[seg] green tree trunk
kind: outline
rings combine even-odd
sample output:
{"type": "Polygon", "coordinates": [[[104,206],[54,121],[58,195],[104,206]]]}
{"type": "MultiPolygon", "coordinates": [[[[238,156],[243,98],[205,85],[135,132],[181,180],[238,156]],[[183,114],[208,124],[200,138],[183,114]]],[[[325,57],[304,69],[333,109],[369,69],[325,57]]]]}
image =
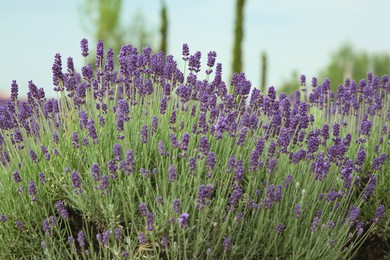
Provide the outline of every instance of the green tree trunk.
{"type": "Polygon", "coordinates": [[[242,43],[244,35],[243,20],[244,22],[244,8],[245,0],[237,0],[236,3],[236,12],[235,21],[234,38],[233,55],[232,72],[233,75],[236,72],[241,72],[242,70],[242,43]]]}
{"type": "Polygon", "coordinates": [[[261,75],[261,92],[264,94],[266,91],[266,86],[267,68],[267,55],[265,51],[264,50],[261,56],[261,62],[262,66],[261,75]]]}
{"type": "Polygon", "coordinates": [[[166,6],[165,1],[162,2],[161,17],[161,25],[160,29],[161,39],[160,45],[160,49],[166,56],[167,50],[167,43],[168,25],[167,10],[166,6]]]}

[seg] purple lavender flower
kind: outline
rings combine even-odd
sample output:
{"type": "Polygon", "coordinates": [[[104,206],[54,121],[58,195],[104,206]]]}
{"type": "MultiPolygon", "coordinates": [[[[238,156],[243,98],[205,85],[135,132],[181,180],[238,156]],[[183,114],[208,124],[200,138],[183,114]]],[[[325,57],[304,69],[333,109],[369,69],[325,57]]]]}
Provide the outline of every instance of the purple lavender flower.
{"type": "Polygon", "coordinates": [[[158,125],[158,120],[157,116],[153,116],[152,121],[151,135],[153,136],[157,131],[158,125]]]}
{"type": "Polygon", "coordinates": [[[146,204],[143,202],[141,202],[139,206],[139,211],[140,209],[141,216],[146,217],[148,212],[148,210],[146,204]]]}
{"type": "Polygon", "coordinates": [[[175,213],[179,213],[181,211],[181,207],[180,200],[177,198],[176,197],[173,201],[173,209],[175,213]]]}
{"type": "Polygon", "coordinates": [[[88,55],[88,40],[85,38],[83,38],[80,42],[81,51],[81,55],[84,57],[87,57],[88,55]]]}
{"type": "Polygon", "coordinates": [[[386,153],[382,153],[379,157],[374,159],[373,162],[372,167],[373,169],[378,171],[380,170],[382,165],[384,165],[384,162],[385,164],[387,158],[387,154],[386,153]]]}
{"type": "Polygon", "coordinates": [[[214,186],[210,184],[206,185],[201,185],[199,188],[199,190],[197,196],[196,204],[196,208],[201,209],[208,205],[208,200],[210,200],[213,194],[214,190],[214,186]]]}
{"type": "Polygon", "coordinates": [[[319,223],[320,217],[318,217],[316,216],[313,221],[310,229],[311,232],[315,232],[317,229],[319,225],[319,223]]]}
{"type": "Polygon", "coordinates": [[[113,149],[113,154],[117,162],[118,161],[122,160],[122,149],[120,144],[114,144],[113,149]]]}
{"type": "Polygon", "coordinates": [[[362,165],[363,165],[366,158],[366,153],[363,147],[361,147],[358,152],[357,154],[355,163],[359,166],[362,167],[362,165]]]}
{"type": "Polygon", "coordinates": [[[148,141],[148,127],[147,125],[143,125],[141,132],[141,135],[142,143],[147,143],[148,141]]]}
{"type": "Polygon", "coordinates": [[[142,246],[142,244],[146,244],[147,243],[147,239],[145,235],[145,233],[141,232],[138,237],[140,245],[141,244],[142,246]]]}
{"type": "Polygon", "coordinates": [[[60,91],[59,85],[64,82],[64,75],[62,72],[62,65],[61,56],[58,52],[56,55],[55,53],[55,59],[52,67],[53,79],[53,85],[59,87],[54,90],[60,91]]]}
{"type": "Polygon", "coordinates": [[[124,259],[128,259],[129,257],[129,253],[126,251],[122,251],[121,255],[124,259]]]}
{"type": "Polygon", "coordinates": [[[216,57],[217,55],[215,51],[210,51],[208,54],[208,58],[207,65],[209,68],[206,72],[207,76],[208,75],[212,73],[212,69],[210,69],[214,66],[216,59],[216,57]]]}
{"type": "Polygon", "coordinates": [[[96,68],[101,69],[103,67],[104,51],[104,45],[102,40],[99,40],[97,44],[96,53],[96,68]]]}
{"type": "Polygon", "coordinates": [[[276,189],[274,200],[276,202],[280,202],[282,198],[282,186],[280,185],[278,185],[276,189]]]}
{"type": "Polygon", "coordinates": [[[78,237],[77,240],[79,244],[79,245],[82,249],[84,247],[86,243],[85,244],[85,239],[83,231],[79,231],[78,233],[78,237]]]}
{"type": "Polygon", "coordinates": [[[35,152],[31,149],[29,153],[30,156],[32,160],[36,163],[40,162],[39,161],[39,160],[35,152]]]}
{"type": "Polygon", "coordinates": [[[334,123],[333,128],[333,136],[335,137],[339,137],[340,133],[340,127],[339,123],[335,122],[337,123],[334,123]]]}
{"type": "Polygon", "coordinates": [[[111,180],[112,179],[116,179],[117,177],[116,173],[118,168],[118,166],[117,166],[115,161],[114,160],[110,160],[108,163],[108,170],[110,173],[111,180]]]}
{"type": "Polygon", "coordinates": [[[315,180],[319,180],[320,181],[326,178],[326,175],[329,170],[331,164],[324,159],[324,155],[321,151],[317,157],[317,158],[316,162],[313,162],[311,166],[311,172],[312,170],[315,174],[315,180]]]}
{"type": "Polygon", "coordinates": [[[373,222],[377,224],[384,216],[385,214],[385,209],[384,205],[379,205],[376,210],[376,212],[375,216],[373,220],[373,222]]]}
{"type": "Polygon", "coordinates": [[[292,180],[292,178],[293,178],[291,174],[289,174],[286,178],[284,184],[284,188],[286,188],[287,189],[292,180]]]}
{"type": "Polygon", "coordinates": [[[19,171],[14,171],[13,174],[13,178],[15,183],[20,183],[22,181],[19,171]]]}
{"type": "Polygon", "coordinates": [[[344,188],[348,189],[351,187],[352,183],[354,167],[353,166],[353,161],[346,158],[342,166],[341,172],[341,178],[344,182],[344,188]]]}
{"type": "Polygon", "coordinates": [[[231,239],[229,237],[225,237],[223,243],[224,251],[225,251],[229,250],[231,243],[231,239]]]}
{"type": "Polygon", "coordinates": [[[312,79],[311,83],[312,81],[311,86],[314,88],[318,87],[317,86],[317,82],[318,82],[316,77],[312,77],[312,79]]]}
{"type": "Polygon", "coordinates": [[[234,168],[235,170],[236,164],[236,160],[234,156],[232,156],[229,158],[228,165],[226,172],[229,173],[233,172],[234,168]]]}
{"type": "Polygon", "coordinates": [[[121,241],[119,242],[123,241],[124,237],[123,239],[122,229],[121,227],[117,227],[114,231],[114,235],[117,241],[121,241]]]}
{"type": "Polygon", "coordinates": [[[367,136],[370,136],[370,133],[373,125],[371,121],[365,120],[363,120],[360,131],[359,133],[367,136]]]}
{"type": "Polygon", "coordinates": [[[44,174],[42,173],[44,172],[40,172],[39,175],[39,181],[42,183],[46,183],[46,179],[44,174]]]}
{"type": "Polygon", "coordinates": [[[14,141],[17,143],[22,143],[23,141],[23,137],[21,131],[19,129],[15,129],[14,132],[14,141]]]}
{"type": "Polygon", "coordinates": [[[94,139],[95,144],[98,141],[96,140],[98,137],[96,131],[95,125],[94,124],[94,120],[92,119],[90,120],[88,120],[87,127],[89,136],[93,139],[94,139]]]}
{"type": "Polygon", "coordinates": [[[165,154],[165,148],[164,144],[162,140],[159,140],[158,145],[159,154],[162,156],[166,155],[165,154]]]}
{"type": "Polygon", "coordinates": [[[188,61],[190,53],[189,51],[189,47],[188,44],[184,43],[182,47],[182,51],[183,59],[184,61],[188,61]]]}
{"type": "Polygon", "coordinates": [[[274,170],[276,168],[277,162],[276,158],[270,158],[272,159],[267,159],[266,167],[267,171],[267,173],[271,174],[274,170]]]}
{"type": "Polygon", "coordinates": [[[176,122],[177,117],[176,110],[173,110],[171,113],[169,121],[171,125],[174,125],[176,122]]]}
{"type": "Polygon", "coordinates": [[[23,230],[24,228],[24,227],[23,223],[19,220],[18,219],[15,223],[17,227],[19,230],[23,230]]]}
{"type": "Polygon", "coordinates": [[[287,128],[283,128],[282,127],[281,132],[277,141],[277,145],[281,147],[281,152],[287,152],[287,148],[290,142],[291,138],[291,134],[289,129],[287,128]]]}
{"type": "Polygon", "coordinates": [[[12,101],[16,101],[18,96],[18,83],[17,85],[16,80],[13,80],[11,86],[11,97],[10,97],[12,101]]]}
{"type": "Polygon", "coordinates": [[[82,192],[81,183],[81,179],[77,171],[72,171],[71,176],[73,187],[75,188],[75,192],[77,193],[81,193],[82,192]]]}
{"type": "Polygon", "coordinates": [[[243,127],[240,132],[240,134],[236,144],[240,146],[242,146],[245,142],[248,130],[248,128],[244,127],[243,127]]]}
{"type": "Polygon", "coordinates": [[[369,181],[363,194],[363,199],[367,201],[371,196],[374,191],[376,184],[376,176],[374,175],[370,175],[369,181]]]}
{"type": "Polygon", "coordinates": [[[187,228],[188,227],[189,215],[190,217],[189,213],[188,213],[184,212],[186,213],[181,214],[178,219],[179,227],[183,229],[183,228],[187,228]]]}
{"type": "Polygon", "coordinates": [[[186,151],[188,150],[188,146],[190,138],[190,134],[189,133],[185,133],[182,138],[181,145],[181,150],[186,151]]]}
{"type": "Polygon", "coordinates": [[[31,181],[28,186],[28,192],[30,196],[31,196],[33,201],[36,201],[37,199],[37,197],[35,196],[37,192],[37,189],[35,184],[34,181],[31,181]]]}
{"type": "Polygon", "coordinates": [[[102,241],[103,245],[107,246],[109,242],[111,233],[110,230],[108,230],[104,232],[102,236],[102,241]]]}
{"type": "Polygon", "coordinates": [[[44,233],[46,233],[49,237],[51,233],[51,229],[50,224],[48,220],[49,219],[44,219],[43,224],[42,222],[42,226],[44,233]]]}
{"type": "Polygon", "coordinates": [[[55,216],[51,215],[49,218],[51,226],[54,226],[52,227],[56,226],[56,220],[55,216]]]}
{"type": "Polygon", "coordinates": [[[96,238],[96,240],[100,243],[102,243],[102,237],[101,233],[97,233],[96,238]]]}
{"type": "Polygon", "coordinates": [[[177,140],[176,136],[172,131],[170,134],[170,141],[173,148],[179,147],[180,146],[177,140]]]}
{"type": "Polygon", "coordinates": [[[167,109],[167,98],[165,97],[163,97],[160,102],[160,112],[161,114],[165,114],[167,109]]]}
{"type": "Polygon", "coordinates": [[[109,189],[109,181],[108,176],[104,174],[100,179],[101,182],[100,183],[99,187],[97,187],[98,190],[102,190],[102,194],[105,195],[107,195],[110,190],[109,189]]]}
{"type": "Polygon", "coordinates": [[[281,223],[277,225],[276,229],[276,233],[280,235],[281,234],[282,234],[285,228],[284,224],[281,223]]]}
{"type": "Polygon", "coordinates": [[[4,223],[5,222],[7,221],[7,218],[3,213],[0,217],[0,221],[4,223]]]}
{"type": "MultiPolygon", "coordinates": [[[[104,69],[105,72],[112,72],[114,69],[114,53],[112,48],[109,48],[107,52],[106,63],[104,69]]],[[[111,74],[105,74],[109,76],[108,78],[110,77],[109,75],[111,74]]]]}
{"type": "Polygon", "coordinates": [[[300,82],[301,86],[306,86],[306,76],[302,74],[300,77],[300,82]]]}
{"type": "Polygon", "coordinates": [[[207,154],[209,151],[209,142],[206,136],[204,135],[200,138],[199,143],[199,151],[205,154],[207,154]]]}
{"type": "Polygon", "coordinates": [[[238,160],[236,164],[236,167],[235,174],[234,178],[236,182],[241,182],[243,179],[243,177],[245,169],[243,165],[243,164],[242,160],[238,160]]]}
{"type": "Polygon", "coordinates": [[[296,204],[294,209],[295,217],[297,218],[301,218],[302,211],[301,210],[301,205],[297,204],[296,204]]]}
{"type": "Polygon", "coordinates": [[[230,197],[229,202],[230,209],[232,210],[237,204],[241,198],[243,194],[243,190],[241,186],[235,183],[233,185],[233,190],[230,197]]]}
{"type": "Polygon", "coordinates": [[[206,163],[206,167],[208,171],[212,171],[214,169],[216,162],[215,156],[214,152],[209,152],[207,155],[206,163]]]}
{"type": "Polygon", "coordinates": [[[163,247],[164,248],[168,248],[169,244],[169,238],[166,236],[164,236],[162,237],[160,242],[163,247]]]}
{"type": "Polygon", "coordinates": [[[169,179],[170,182],[174,182],[177,178],[176,170],[172,164],[170,164],[168,169],[169,179]]]}
{"type": "Polygon", "coordinates": [[[73,148],[77,149],[78,147],[79,149],[79,141],[78,132],[73,132],[72,135],[72,142],[73,148]]]}
{"type": "Polygon", "coordinates": [[[56,207],[57,212],[58,212],[63,219],[67,219],[69,218],[69,214],[67,210],[65,208],[63,201],[59,200],[61,201],[57,201],[55,205],[56,207]]]}
{"type": "Polygon", "coordinates": [[[154,216],[153,212],[149,211],[147,214],[147,231],[153,231],[154,229],[154,216]]]}
{"type": "Polygon", "coordinates": [[[95,182],[100,180],[100,169],[98,164],[95,163],[91,165],[91,167],[92,177],[95,182]]]}
{"type": "Polygon", "coordinates": [[[190,173],[191,175],[195,175],[196,166],[197,162],[196,164],[196,159],[194,157],[190,157],[189,160],[189,165],[190,173]]]}
{"type": "Polygon", "coordinates": [[[349,222],[350,226],[354,226],[354,225],[358,218],[360,214],[360,208],[357,207],[353,205],[350,208],[348,218],[349,216],[349,222]]]}
{"type": "Polygon", "coordinates": [[[202,52],[198,51],[193,55],[190,55],[188,63],[189,69],[189,71],[194,71],[192,72],[198,73],[200,71],[201,63],[200,61],[201,57],[201,53],[202,52]]]}

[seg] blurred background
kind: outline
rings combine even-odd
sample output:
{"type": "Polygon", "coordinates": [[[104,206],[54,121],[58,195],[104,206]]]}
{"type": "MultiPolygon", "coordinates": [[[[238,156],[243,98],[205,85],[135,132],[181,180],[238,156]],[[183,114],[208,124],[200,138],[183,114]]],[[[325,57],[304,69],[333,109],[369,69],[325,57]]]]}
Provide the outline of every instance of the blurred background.
{"type": "Polygon", "coordinates": [[[102,38],[106,48],[112,47],[117,55],[121,45],[129,43],[140,48],[150,44],[155,52],[162,50],[173,55],[180,65],[182,44],[188,43],[192,54],[198,50],[202,52],[202,65],[206,65],[208,51],[217,51],[217,62],[222,62],[224,79],[228,83],[234,71],[244,71],[254,87],[261,88],[272,86],[287,93],[295,90],[299,85],[300,74],[305,74],[309,85],[311,77],[316,76],[320,82],[327,77],[331,80],[332,87],[336,88],[347,76],[360,81],[369,70],[380,76],[390,71],[390,32],[388,26],[390,22],[390,0],[330,0],[324,1],[302,0],[295,1],[287,0],[266,1],[260,0],[180,0],[76,0],[60,1],[44,0],[34,1],[26,0],[0,2],[0,95],[3,100],[8,98],[12,80],[16,80],[19,86],[19,97],[25,97],[28,90],[28,81],[32,80],[39,87],[43,87],[48,97],[56,96],[53,90],[51,69],[56,52],[61,54],[64,68],[66,68],[66,58],[70,56],[74,58],[76,70],[80,70],[85,61],[80,52],[80,40],[85,37],[89,40],[90,55],[85,62],[92,63],[97,40],[102,38]]]}

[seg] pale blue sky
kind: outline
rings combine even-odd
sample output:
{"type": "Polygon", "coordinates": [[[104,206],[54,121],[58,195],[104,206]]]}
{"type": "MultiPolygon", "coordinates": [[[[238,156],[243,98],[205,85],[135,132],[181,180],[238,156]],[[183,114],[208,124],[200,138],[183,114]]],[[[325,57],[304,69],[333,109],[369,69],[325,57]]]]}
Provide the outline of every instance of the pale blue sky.
{"type": "MultiPolygon", "coordinates": [[[[316,75],[327,63],[331,54],[343,43],[350,42],[356,49],[371,52],[390,52],[390,35],[388,26],[390,22],[390,0],[276,0],[272,1],[256,0],[248,0],[245,9],[244,70],[254,86],[258,86],[260,79],[260,55],[263,50],[267,51],[269,60],[268,85],[278,86],[284,80],[289,78],[293,70],[303,73],[309,78],[316,75]]],[[[7,93],[13,80],[17,80],[22,94],[26,94],[29,79],[37,85],[44,88],[49,96],[53,96],[51,68],[55,53],[60,52],[65,66],[68,55],[74,58],[76,68],[81,68],[83,60],[80,54],[79,40],[84,37],[92,39],[93,35],[82,28],[79,10],[83,0],[60,1],[46,0],[21,0],[17,1],[0,1],[0,92],[7,93]]],[[[188,42],[191,52],[198,50],[202,51],[204,65],[206,62],[207,52],[213,50],[217,52],[217,61],[223,63],[224,79],[228,80],[231,64],[231,51],[233,43],[234,0],[166,0],[168,7],[169,23],[169,51],[181,63],[181,45],[188,42]]],[[[124,0],[123,17],[127,25],[136,11],[142,11],[147,21],[147,26],[157,34],[154,39],[158,42],[160,0],[124,0]]],[[[95,48],[91,40],[90,47],[95,48]]]]}

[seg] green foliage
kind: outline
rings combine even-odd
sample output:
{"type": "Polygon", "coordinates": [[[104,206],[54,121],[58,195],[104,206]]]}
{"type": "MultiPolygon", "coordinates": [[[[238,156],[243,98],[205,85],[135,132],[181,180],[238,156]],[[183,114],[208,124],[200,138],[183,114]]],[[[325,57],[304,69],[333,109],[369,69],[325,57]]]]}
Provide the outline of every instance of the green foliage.
{"type": "Polygon", "coordinates": [[[132,18],[130,25],[123,25],[122,17],[128,15],[122,12],[122,0],[85,0],[84,4],[81,7],[81,15],[83,24],[86,28],[93,36],[96,41],[101,40],[113,49],[115,53],[119,53],[121,46],[127,43],[130,43],[134,46],[140,49],[148,45],[153,46],[153,35],[148,26],[144,16],[140,10],[132,18]]]}
{"type": "Polygon", "coordinates": [[[367,77],[367,72],[372,72],[376,75],[380,76],[388,73],[390,66],[390,56],[386,53],[375,53],[371,54],[364,51],[356,51],[351,44],[344,44],[335,52],[331,56],[330,63],[319,73],[319,81],[322,82],[326,78],[330,78],[332,85],[332,89],[336,90],[339,85],[344,83],[344,81],[347,77],[352,78],[358,81],[367,77]]]}
{"type": "MultiPolygon", "coordinates": [[[[366,78],[368,72],[372,72],[379,77],[388,73],[390,68],[390,55],[387,53],[369,53],[365,51],[356,51],[351,44],[347,43],[343,45],[331,55],[330,62],[319,72],[318,79],[318,84],[321,84],[326,78],[330,79],[332,91],[336,91],[339,85],[344,83],[346,78],[354,79],[357,82],[362,79],[366,78]]],[[[288,94],[294,92],[299,85],[299,76],[297,71],[293,71],[290,78],[289,78],[277,89],[288,94]]]]}
{"type": "Polygon", "coordinates": [[[87,24],[88,28],[93,34],[95,39],[104,41],[109,46],[116,52],[118,52],[124,41],[124,31],[121,25],[121,14],[122,0],[85,0],[85,3],[82,8],[82,14],[83,22],[87,24]]]}

